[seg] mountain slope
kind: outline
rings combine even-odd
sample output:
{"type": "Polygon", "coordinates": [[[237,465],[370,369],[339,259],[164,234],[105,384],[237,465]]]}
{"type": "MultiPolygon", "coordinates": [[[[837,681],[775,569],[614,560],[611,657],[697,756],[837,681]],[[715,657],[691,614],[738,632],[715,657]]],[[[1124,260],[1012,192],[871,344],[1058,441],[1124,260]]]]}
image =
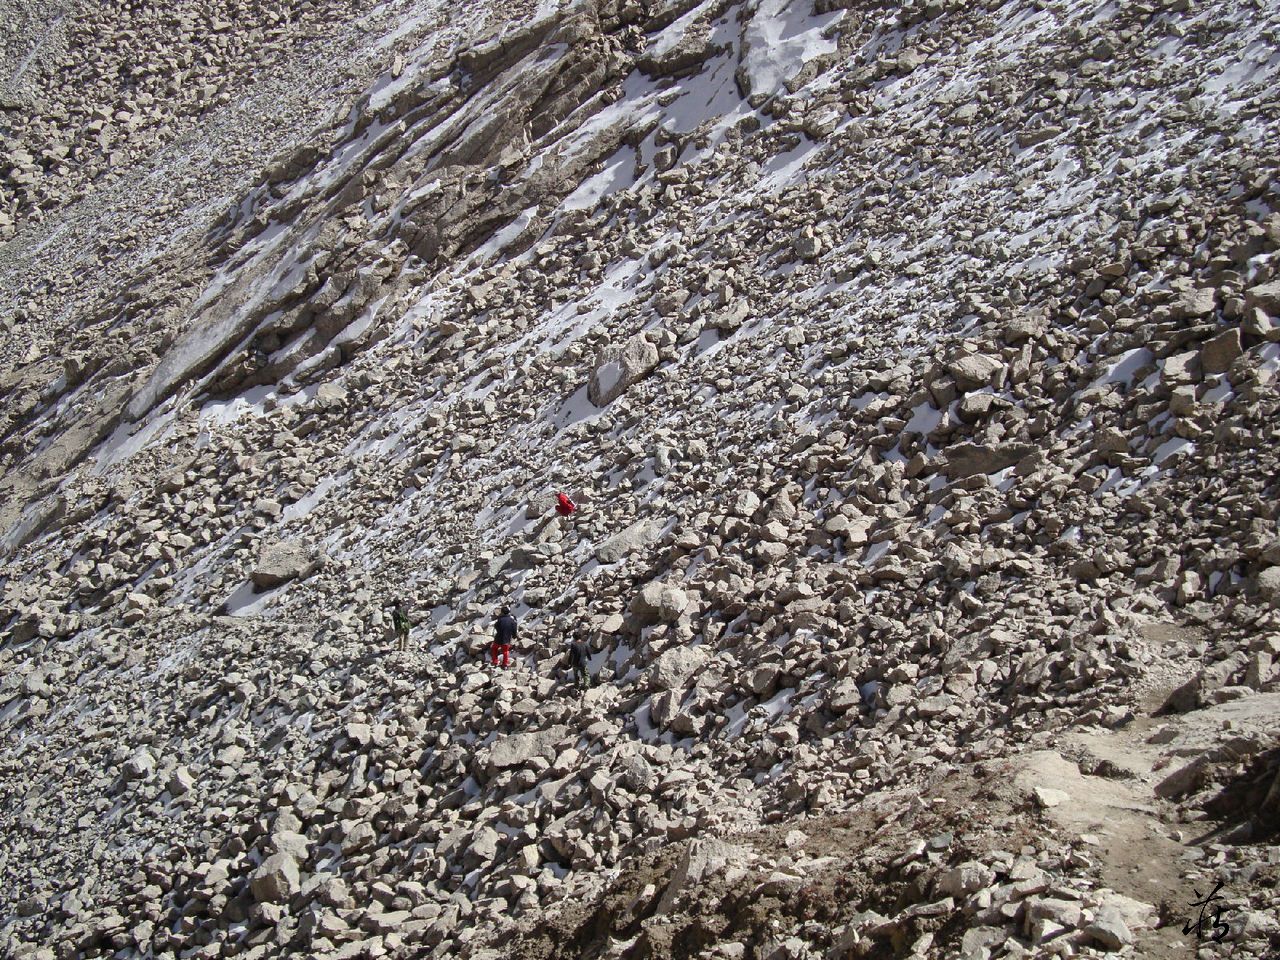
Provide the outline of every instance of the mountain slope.
{"type": "MultiPolygon", "coordinates": [[[[1054,952],[1182,956],[1195,937],[1179,933],[1195,891],[1223,880],[1235,912],[1230,942],[1259,953],[1280,934],[1268,892],[1280,799],[1275,760],[1280,553],[1276,459],[1280,220],[1275,217],[1275,5],[1023,3],[889,5],[678,0],[664,3],[583,2],[513,11],[385,3],[331,42],[370,64],[359,96],[287,124],[288,145],[229,165],[238,193],[219,219],[181,207],[169,247],[47,297],[62,318],[6,332],[1,719],[4,943],[15,956],[1013,956],[1054,952]],[[516,669],[486,666],[489,621],[500,604],[521,618],[516,669]],[[581,694],[566,684],[561,648],[572,636],[590,640],[598,686],[581,694]],[[418,616],[409,653],[394,652],[386,606],[401,596],[418,616]],[[551,511],[557,489],[581,504],[567,521],[551,511]],[[1135,878],[1147,843],[1161,868],[1135,878]]],[[[32,268],[43,226],[31,218],[4,248],[10,277],[32,268]]],[[[55,270],[76,273],[77,255],[49,239],[55,270]]]]}

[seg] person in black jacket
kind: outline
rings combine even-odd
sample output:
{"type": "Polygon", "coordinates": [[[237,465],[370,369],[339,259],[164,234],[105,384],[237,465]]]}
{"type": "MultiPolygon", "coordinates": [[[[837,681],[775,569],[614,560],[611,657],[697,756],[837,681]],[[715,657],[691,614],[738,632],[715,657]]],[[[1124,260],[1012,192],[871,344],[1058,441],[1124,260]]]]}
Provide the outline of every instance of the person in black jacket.
{"type": "Polygon", "coordinates": [[[575,638],[567,643],[567,655],[574,674],[575,685],[589,689],[593,682],[589,672],[590,648],[586,641],[575,638]]]}
{"type": "Polygon", "coordinates": [[[507,668],[510,664],[510,651],[512,642],[516,639],[518,633],[516,620],[510,613],[508,608],[503,606],[494,625],[494,639],[491,645],[491,657],[493,666],[498,666],[498,659],[500,652],[503,658],[502,666],[507,668]]]}
{"type": "Polygon", "coordinates": [[[401,599],[395,599],[391,613],[392,625],[396,635],[398,650],[407,651],[409,647],[409,634],[412,623],[401,599]]]}

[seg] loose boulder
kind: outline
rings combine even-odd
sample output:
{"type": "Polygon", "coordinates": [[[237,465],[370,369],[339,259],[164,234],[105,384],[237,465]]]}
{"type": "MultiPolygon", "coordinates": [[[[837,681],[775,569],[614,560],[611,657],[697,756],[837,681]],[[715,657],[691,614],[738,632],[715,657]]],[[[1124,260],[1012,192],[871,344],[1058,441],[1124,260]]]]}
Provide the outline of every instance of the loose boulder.
{"type": "Polygon", "coordinates": [[[1264,600],[1274,608],[1280,608],[1280,566],[1271,566],[1261,571],[1257,576],[1256,581],[1259,594],[1264,600]]]}
{"type": "Polygon", "coordinates": [[[650,681],[655,688],[661,690],[679,689],[706,663],[708,656],[704,648],[679,646],[671,648],[660,655],[654,663],[650,671],[650,681]]]}
{"type": "Polygon", "coordinates": [[[995,873],[991,868],[977,861],[969,861],[959,865],[944,873],[938,878],[935,888],[935,895],[939,897],[961,897],[991,885],[995,880],[995,873]]]}
{"type": "Polygon", "coordinates": [[[1111,951],[1119,950],[1133,942],[1133,936],[1119,910],[1110,906],[1103,906],[1098,911],[1094,921],[1085,930],[1086,936],[1104,949],[1111,951]]]}
{"type": "Polygon", "coordinates": [[[588,390],[588,398],[595,406],[606,406],[623,393],[632,385],[647,376],[659,364],[658,348],[642,334],[637,334],[619,348],[608,348],[601,354],[591,375],[588,390]]]}
{"type": "Polygon", "coordinates": [[[285,903],[301,889],[301,880],[298,866],[294,858],[288,853],[278,852],[267,858],[252,875],[250,882],[251,890],[254,897],[259,903],[285,903]]]}
{"type": "Polygon", "coordinates": [[[323,559],[306,545],[298,542],[286,541],[267,546],[262,552],[258,562],[251,574],[252,581],[258,589],[270,589],[296,579],[304,578],[319,569],[323,559]]]}
{"type": "Polygon", "coordinates": [[[996,445],[961,443],[946,448],[946,474],[952,480],[979,474],[990,474],[1014,465],[1035,451],[1034,445],[1020,443],[1011,443],[996,445]]]}
{"type": "Polygon", "coordinates": [[[1205,343],[1201,351],[1201,366],[1206,373],[1213,374],[1226,372],[1243,351],[1241,342],[1240,329],[1234,326],[1205,343]]]}
{"type": "Polygon", "coordinates": [[[689,602],[687,594],[679,588],[658,582],[650,582],[633,599],[630,606],[630,612],[645,621],[654,622],[664,621],[668,622],[676,620],[687,606],[689,602]]]}
{"type": "Polygon", "coordinates": [[[714,838],[694,840],[686,849],[657,905],[655,913],[661,915],[671,912],[683,892],[707,878],[729,868],[745,864],[751,853],[744,847],[736,846],[714,838]]]}
{"type": "Polygon", "coordinates": [[[649,544],[656,538],[662,527],[653,521],[637,521],[607,540],[596,549],[595,554],[598,561],[603,564],[613,563],[649,544]]]}
{"type": "Polygon", "coordinates": [[[554,746],[568,734],[568,726],[556,725],[539,731],[512,735],[501,738],[494,743],[490,751],[489,762],[490,766],[498,770],[506,769],[520,766],[537,756],[550,757],[554,756],[554,746]]]}
{"type": "Polygon", "coordinates": [[[1003,370],[1003,364],[994,358],[978,354],[971,354],[962,356],[948,363],[945,368],[955,381],[957,388],[963,391],[973,390],[993,384],[998,373],[1003,370]]]}

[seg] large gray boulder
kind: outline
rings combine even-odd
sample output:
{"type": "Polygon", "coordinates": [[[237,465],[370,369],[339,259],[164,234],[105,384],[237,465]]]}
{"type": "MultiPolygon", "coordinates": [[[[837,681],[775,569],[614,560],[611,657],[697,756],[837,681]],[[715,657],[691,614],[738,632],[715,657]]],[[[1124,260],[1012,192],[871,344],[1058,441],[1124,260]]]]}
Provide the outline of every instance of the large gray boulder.
{"type": "Polygon", "coordinates": [[[156,761],[145,748],[141,748],[123,765],[122,776],[127,781],[142,780],[150,777],[156,770],[156,761]]]}
{"type": "Polygon", "coordinates": [[[1164,362],[1162,370],[1162,377],[1169,384],[1191,384],[1200,378],[1199,352],[1192,350],[1167,357],[1164,362]]]}
{"type": "Polygon", "coordinates": [[[1200,755],[1171,773],[1158,783],[1154,789],[1155,795],[1164,799],[1175,799],[1199,788],[1207,780],[1209,773],[1209,761],[1206,755],[1200,755]]]}
{"type": "Polygon", "coordinates": [[[1247,309],[1258,308],[1272,314],[1280,312],[1280,280],[1272,280],[1272,281],[1252,287],[1245,293],[1245,305],[1247,309]]]}
{"type": "Polygon", "coordinates": [[[960,443],[947,448],[945,472],[950,479],[954,480],[978,474],[990,474],[1014,465],[1037,449],[1032,444],[1014,443],[991,445],[960,443]]]}
{"type": "Polygon", "coordinates": [[[588,388],[588,398],[595,406],[605,406],[622,394],[632,385],[645,377],[659,364],[658,348],[641,333],[631,338],[620,347],[612,347],[603,351],[591,376],[588,388]]]}
{"type": "Polygon", "coordinates": [[[980,354],[969,354],[957,358],[946,364],[946,370],[954,379],[958,390],[967,391],[995,384],[997,376],[1003,369],[1004,365],[1000,360],[980,354]]]}
{"type": "Polygon", "coordinates": [[[310,855],[310,840],[303,834],[288,830],[278,830],[272,835],[271,842],[276,852],[292,857],[297,863],[305,863],[310,855]]]}
{"type": "Polygon", "coordinates": [[[1132,943],[1134,938],[1120,911],[1113,906],[1104,905],[1097,911],[1094,921],[1085,928],[1086,937],[1098,944],[1104,949],[1110,951],[1117,951],[1132,943]]]}
{"type": "MultiPolygon", "coordinates": [[[[703,838],[692,841],[686,849],[655,909],[657,915],[669,914],[676,905],[682,893],[707,878],[727,870],[740,873],[742,868],[753,857],[747,848],[731,844],[715,838],[703,838]]],[[[726,887],[731,877],[726,876],[726,887]]]]}
{"type": "Polygon", "coordinates": [[[263,903],[284,903],[301,890],[301,881],[299,869],[294,857],[284,852],[278,852],[267,858],[251,876],[250,883],[252,894],[257,901],[263,903]]]}
{"type": "Polygon", "coordinates": [[[761,505],[759,497],[753,492],[749,490],[740,490],[730,503],[730,511],[732,515],[743,518],[750,518],[761,505]]]}
{"type": "Polygon", "coordinates": [[[1280,566],[1271,566],[1261,571],[1257,576],[1256,580],[1258,591],[1262,598],[1273,607],[1280,608],[1280,566]]]}
{"type": "Polygon", "coordinates": [[[1211,316],[1216,310],[1216,291],[1211,286],[1186,290],[1181,293],[1172,305],[1172,312],[1177,319],[1191,319],[1211,316]]]}
{"type": "Polygon", "coordinates": [[[658,522],[650,520],[634,523],[607,540],[596,549],[595,554],[598,561],[603,564],[613,563],[653,542],[661,531],[661,526],[658,522]]]}
{"type": "Polygon", "coordinates": [[[489,758],[489,765],[496,770],[506,769],[520,766],[537,756],[542,756],[550,759],[554,757],[556,744],[568,734],[569,728],[563,725],[556,725],[543,730],[507,736],[496,741],[491,748],[489,758]]]}
{"type": "Polygon", "coordinates": [[[708,659],[706,648],[698,646],[693,647],[679,646],[664,651],[654,662],[650,671],[650,682],[658,690],[673,690],[682,688],[690,678],[704,666],[708,659]]]}
{"type": "Polygon", "coordinates": [[[659,582],[651,582],[641,589],[632,600],[630,607],[631,613],[646,621],[655,622],[661,621],[668,622],[676,620],[688,605],[689,599],[686,593],[680,588],[659,582]]]}
{"type": "Polygon", "coordinates": [[[195,779],[185,765],[179,765],[173,772],[168,782],[167,789],[173,797],[181,797],[190,792],[195,787],[195,779]]]}
{"type": "Polygon", "coordinates": [[[290,581],[308,576],[321,567],[322,557],[305,544],[294,541],[284,541],[269,545],[263,549],[258,562],[251,574],[252,581],[258,589],[270,589],[290,581]]]}
{"type": "Polygon", "coordinates": [[[1246,309],[1241,324],[1241,332],[1246,335],[1273,342],[1280,340],[1280,320],[1258,307],[1251,307],[1246,309]]]}
{"type": "Polygon", "coordinates": [[[618,764],[624,785],[633,792],[638,793],[652,790],[657,784],[657,774],[646,758],[634,743],[620,748],[618,752],[618,764]]]}
{"type": "Polygon", "coordinates": [[[1204,344],[1201,350],[1201,364],[1203,371],[1210,374],[1223,373],[1229,370],[1232,364],[1243,352],[1240,327],[1233,327],[1224,331],[1204,344]]]}
{"type": "Polygon", "coordinates": [[[936,881],[934,893],[936,897],[949,896],[959,898],[991,885],[995,880],[995,873],[991,868],[978,861],[967,861],[941,874],[936,881]]]}

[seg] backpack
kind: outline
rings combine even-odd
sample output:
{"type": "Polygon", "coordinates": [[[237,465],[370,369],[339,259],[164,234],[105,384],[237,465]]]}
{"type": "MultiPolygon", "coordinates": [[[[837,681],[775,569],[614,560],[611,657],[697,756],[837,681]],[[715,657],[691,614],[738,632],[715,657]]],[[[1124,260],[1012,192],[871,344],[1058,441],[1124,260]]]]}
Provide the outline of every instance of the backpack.
{"type": "Polygon", "coordinates": [[[577,508],[575,503],[564,493],[558,493],[557,496],[556,512],[561,515],[566,516],[575,512],[577,508]]]}

